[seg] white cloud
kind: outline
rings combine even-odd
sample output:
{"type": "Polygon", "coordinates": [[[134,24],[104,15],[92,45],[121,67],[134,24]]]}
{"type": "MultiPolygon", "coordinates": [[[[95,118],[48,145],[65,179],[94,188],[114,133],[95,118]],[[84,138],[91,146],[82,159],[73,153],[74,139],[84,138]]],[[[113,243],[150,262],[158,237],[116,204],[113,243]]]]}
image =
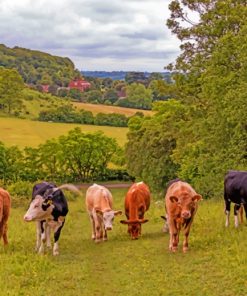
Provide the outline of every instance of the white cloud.
{"type": "Polygon", "coordinates": [[[179,42],[167,29],[165,23],[169,15],[168,5],[170,0],[103,0],[17,0],[0,0],[0,30],[1,42],[9,46],[18,46],[45,51],[50,53],[70,57],[78,69],[99,70],[133,70],[162,71],[164,66],[173,61],[179,53],[179,42]]]}

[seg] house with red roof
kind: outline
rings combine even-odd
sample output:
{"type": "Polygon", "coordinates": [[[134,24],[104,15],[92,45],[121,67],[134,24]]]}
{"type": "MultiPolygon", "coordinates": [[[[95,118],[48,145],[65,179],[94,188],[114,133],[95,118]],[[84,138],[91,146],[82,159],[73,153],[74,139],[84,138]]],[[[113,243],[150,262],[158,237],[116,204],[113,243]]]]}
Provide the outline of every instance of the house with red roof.
{"type": "Polygon", "coordinates": [[[75,79],[71,81],[68,86],[69,89],[77,89],[81,91],[82,92],[83,92],[91,87],[91,83],[89,83],[89,82],[82,79],[75,79]]]}

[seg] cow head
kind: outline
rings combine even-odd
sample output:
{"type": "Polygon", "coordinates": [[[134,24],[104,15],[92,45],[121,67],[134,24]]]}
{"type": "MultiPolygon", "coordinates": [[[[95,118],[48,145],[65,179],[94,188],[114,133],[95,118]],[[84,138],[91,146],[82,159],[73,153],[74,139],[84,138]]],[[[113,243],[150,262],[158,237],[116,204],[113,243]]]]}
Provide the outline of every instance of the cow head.
{"type": "Polygon", "coordinates": [[[103,221],[104,226],[105,230],[112,230],[113,226],[114,217],[118,215],[121,215],[122,213],[123,212],[119,210],[117,211],[113,211],[113,210],[102,212],[102,211],[97,209],[96,211],[97,215],[100,215],[103,221]]]}
{"type": "Polygon", "coordinates": [[[141,224],[148,222],[148,219],[138,219],[133,221],[127,220],[121,220],[120,223],[129,225],[128,226],[128,231],[131,236],[132,239],[138,239],[138,238],[141,233],[141,224]]]}
{"type": "Polygon", "coordinates": [[[179,208],[180,208],[181,212],[181,217],[184,219],[190,219],[196,206],[196,203],[202,199],[202,196],[198,194],[195,195],[191,197],[187,195],[186,196],[185,198],[179,198],[176,196],[170,196],[169,198],[172,203],[176,203],[179,208]]]}
{"type": "Polygon", "coordinates": [[[43,220],[49,217],[51,214],[54,207],[54,206],[52,203],[51,196],[49,196],[45,198],[39,195],[37,195],[31,202],[29,208],[24,216],[24,220],[27,222],[34,221],[38,221],[43,220]]]}

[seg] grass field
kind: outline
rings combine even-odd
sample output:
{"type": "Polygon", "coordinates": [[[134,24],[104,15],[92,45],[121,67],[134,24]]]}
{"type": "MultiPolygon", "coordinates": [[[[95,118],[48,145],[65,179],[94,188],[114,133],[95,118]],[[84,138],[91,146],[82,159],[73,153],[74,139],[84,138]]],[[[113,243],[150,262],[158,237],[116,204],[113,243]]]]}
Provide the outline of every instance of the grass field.
{"type": "Polygon", "coordinates": [[[126,141],[127,128],[109,127],[105,126],[85,125],[76,124],[54,123],[43,122],[27,120],[27,119],[8,118],[0,117],[0,140],[7,145],[16,145],[21,148],[23,148],[26,146],[35,147],[49,139],[56,138],[61,135],[67,134],[69,130],[79,126],[83,132],[93,132],[101,130],[107,136],[115,138],[120,145],[124,145],[126,141]]]}
{"type": "MultiPolygon", "coordinates": [[[[28,201],[20,208],[13,208],[9,223],[9,246],[5,249],[0,245],[0,256],[1,260],[0,269],[0,296],[14,296],[18,295],[31,296],[56,295],[73,296],[135,296],[139,295],[150,296],[187,296],[242,296],[247,295],[247,257],[246,253],[247,227],[242,224],[238,230],[234,228],[232,215],[229,229],[224,228],[223,201],[201,201],[190,235],[188,253],[183,254],[180,247],[178,253],[169,253],[168,248],[169,235],[161,232],[162,224],[160,216],[164,211],[163,201],[157,202],[152,201],[150,209],[145,215],[150,221],[143,225],[142,236],[138,241],[132,241],[127,234],[127,226],[119,223],[119,216],[115,220],[113,229],[108,236],[110,241],[96,245],[91,239],[91,229],[83,198],[69,203],[70,210],[60,240],[60,253],[59,257],[53,257],[50,252],[43,256],[34,253],[35,237],[35,224],[22,222],[23,216],[28,205],[28,201]]],[[[124,195],[127,189],[111,189],[115,203],[114,209],[123,209],[123,203],[124,195]]]]}
{"type": "Polygon", "coordinates": [[[123,114],[127,116],[131,116],[135,114],[137,112],[141,112],[145,115],[152,115],[153,113],[153,112],[148,110],[144,110],[128,108],[120,107],[116,106],[100,105],[95,104],[83,103],[73,102],[73,105],[77,107],[79,109],[83,109],[89,111],[91,111],[94,115],[101,112],[104,113],[112,113],[123,114]]]}

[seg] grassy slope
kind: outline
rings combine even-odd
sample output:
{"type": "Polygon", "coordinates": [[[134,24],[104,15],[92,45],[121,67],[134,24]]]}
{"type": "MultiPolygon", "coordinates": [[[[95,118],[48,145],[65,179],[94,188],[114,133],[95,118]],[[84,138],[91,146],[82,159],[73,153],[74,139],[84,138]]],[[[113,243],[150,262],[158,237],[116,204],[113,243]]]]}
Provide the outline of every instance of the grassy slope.
{"type": "Polygon", "coordinates": [[[43,143],[48,139],[55,138],[61,135],[65,134],[70,130],[76,127],[80,127],[82,131],[87,132],[93,132],[101,130],[108,136],[112,137],[116,139],[120,145],[123,145],[126,141],[127,128],[110,127],[102,126],[85,125],[73,124],[53,123],[25,120],[14,118],[0,118],[0,140],[7,145],[16,145],[22,148],[26,146],[30,146],[34,147],[39,144],[43,143]]]}
{"type": "Polygon", "coordinates": [[[131,116],[135,114],[137,112],[141,112],[145,115],[152,115],[153,113],[152,111],[146,110],[137,109],[127,108],[115,106],[101,105],[85,103],[81,103],[73,102],[73,105],[77,107],[79,109],[83,109],[89,111],[91,111],[94,115],[101,112],[104,113],[112,113],[123,114],[127,116],[131,116]]]}
{"type": "MultiPolygon", "coordinates": [[[[109,235],[109,241],[101,244],[96,244],[90,240],[91,230],[83,200],[79,199],[74,202],[70,202],[70,211],[60,239],[60,255],[54,258],[49,252],[44,256],[40,256],[34,253],[35,235],[35,223],[26,224],[21,220],[28,202],[21,208],[13,209],[9,225],[9,247],[5,250],[0,245],[0,255],[1,259],[0,270],[0,295],[14,296],[19,295],[31,296],[54,295],[113,296],[158,295],[166,296],[187,295],[218,296],[247,295],[246,265],[246,250],[247,230],[245,225],[236,230],[231,223],[230,229],[225,229],[224,225],[223,202],[204,201],[200,204],[198,212],[193,225],[189,241],[190,249],[187,254],[183,254],[180,247],[178,253],[173,254],[168,251],[168,235],[161,232],[162,222],[159,216],[164,213],[163,202],[157,203],[153,202],[146,216],[150,221],[143,226],[143,236],[137,241],[131,241],[127,234],[127,226],[119,223],[120,217],[116,218],[113,231],[109,235]]],[[[115,209],[123,209],[123,199],[126,189],[114,189],[115,209]]]]}

